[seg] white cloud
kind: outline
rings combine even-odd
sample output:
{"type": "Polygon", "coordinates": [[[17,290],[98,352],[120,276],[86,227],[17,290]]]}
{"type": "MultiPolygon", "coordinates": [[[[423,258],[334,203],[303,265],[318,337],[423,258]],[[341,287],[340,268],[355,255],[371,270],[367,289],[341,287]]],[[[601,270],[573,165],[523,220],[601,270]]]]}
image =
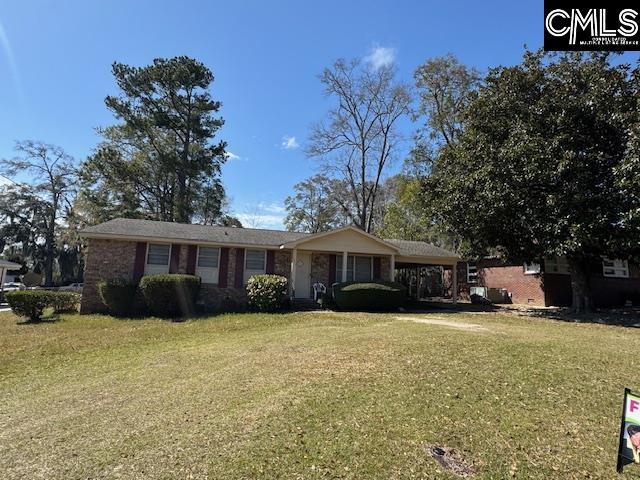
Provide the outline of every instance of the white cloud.
{"type": "Polygon", "coordinates": [[[280,204],[275,202],[267,204],[263,202],[262,202],[258,204],[258,208],[266,212],[280,214],[284,213],[286,210],[284,206],[280,204]]]}
{"type": "Polygon", "coordinates": [[[364,58],[365,62],[369,63],[374,69],[378,69],[382,67],[386,67],[391,65],[394,63],[396,55],[396,51],[394,48],[378,46],[373,46],[369,54],[364,58]]]}
{"type": "Polygon", "coordinates": [[[234,160],[239,160],[242,158],[232,152],[228,151],[226,152],[225,153],[225,157],[229,160],[233,161],[234,160]]]}
{"type": "Polygon", "coordinates": [[[235,215],[241,222],[244,227],[249,228],[257,228],[276,229],[280,230],[284,229],[284,219],[286,215],[286,210],[282,204],[277,202],[260,202],[256,204],[247,204],[235,215]]]}
{"type": "Polygon", "coordinates": [[[284,135],[282,141],[281,146],[283,149],[290,150],[298,148],[299,146],[295,136],[290,136],[284,135]]]}
{"type": "Polygon", "coordinates": [[[245,228],[252,228],[275,229],[282,230],[284,217],[279,215],[244,213],[240,213],[235,215],[241,222],[245,228]]]}

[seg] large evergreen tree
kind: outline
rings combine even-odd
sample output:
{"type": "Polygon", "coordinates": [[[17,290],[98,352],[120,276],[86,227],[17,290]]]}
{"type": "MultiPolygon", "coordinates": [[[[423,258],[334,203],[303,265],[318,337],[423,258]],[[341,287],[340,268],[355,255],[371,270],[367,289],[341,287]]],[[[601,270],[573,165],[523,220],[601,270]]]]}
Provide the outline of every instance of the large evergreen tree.
{"type": "Polygon", "coordinates": [[[638,207],[637,196],[630,195],[628,189],[637,187],[638,160],[629,158],[638,152],[629,143],[633,138],[630,127],[638,122],[638,83],[627,64],[614,64],[609,54],[573,54],[553,55],[527,52],[521,65],[492,69],[465,112],[464,126],[456,141],[444,147],[425,185],[424,194],[431,212],[436,218],[463,239],[463,248],[467,253],[478,255],[493,251],[508,259],[529,261],[551,256],[567,256],[572,274],[573,304],[576,311],[587,311],[591,305],[589,278],[591,266],[603,257],[624,258],[640,253],[640,231],[632,219],[638,207]]]}
{"type": "Polygon", "coordinates": [[[225,160],[225,142],[214,142],[214,137],[225,121],[216,115],[221,106],[220,102],[213,100],[209,91],[214,78],[212,72],[200,62],[185,56],[168,59],[155,59],[152,65],[138,68],[115,62],[113,66],[113,73],[120,91],[119,95],[107,97],[105,103],[120,123],[99,130],[104,139],[94,155],[83,164],[83,187],[82,202],[95,213],[113,216],[140,216],[154,219],[187,223],[194,220],[211,221],[221,215],[224,193],[220,179],[220,169],[225,160]]]}

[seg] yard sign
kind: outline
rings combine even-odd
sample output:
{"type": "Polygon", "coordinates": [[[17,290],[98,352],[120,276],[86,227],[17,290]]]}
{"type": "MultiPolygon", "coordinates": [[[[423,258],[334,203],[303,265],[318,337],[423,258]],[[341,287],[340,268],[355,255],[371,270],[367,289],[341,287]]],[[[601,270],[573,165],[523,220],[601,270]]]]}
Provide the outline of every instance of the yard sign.
{"type": "Polygon", "coordinates": [[[628,388],[625,387],[619,440],[619,444],[617,464],[617,471],[621,473],[624,466],[633,463],[640,464],[640,395],[633,394],[628,388]]]}

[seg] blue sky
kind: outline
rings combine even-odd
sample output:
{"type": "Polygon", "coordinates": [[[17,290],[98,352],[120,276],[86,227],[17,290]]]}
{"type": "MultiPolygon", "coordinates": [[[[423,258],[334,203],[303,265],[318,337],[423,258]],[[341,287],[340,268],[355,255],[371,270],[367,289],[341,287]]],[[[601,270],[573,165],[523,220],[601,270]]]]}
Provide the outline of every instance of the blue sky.
{"type": "MultiPolygon", "coordinates": [[[[294,184],[314,173],[315,163],[304,156],[303,149],[311,123],[322,119],[329,105],[316,75],[339,57],[351,58],[372,55],[395,62],[399,78],[410,82],[413,70],[427,58],[452,52],[464,62],[485,71],[488,66],[518,63],[526,43],[531,48],[542,46],[542,0],[496,1],[277,1],[97,1],[32,0],[21,2],[5,2],[0,12],[0,157],[12,156],[15,140],[34,139],[56,144],[80,160],[89,155],[99,140],[94,129],[114,122],[104,105],[104,97],[116,91],[110,71],[111,62],[117,61],[140,66],[150,63],[153,58],[187,54],[205,63],[214,72],[213,97],[223,102],[221,113],[227,123],[219,133],[234,156],[223,169],[223,181],[232,200],[232,209],[249,226],[281,228],[284,198],[291,193],[294,184]]],[[[413,126],[407,122],[403,124],[404,133],[410,136],[413,126]]]]}

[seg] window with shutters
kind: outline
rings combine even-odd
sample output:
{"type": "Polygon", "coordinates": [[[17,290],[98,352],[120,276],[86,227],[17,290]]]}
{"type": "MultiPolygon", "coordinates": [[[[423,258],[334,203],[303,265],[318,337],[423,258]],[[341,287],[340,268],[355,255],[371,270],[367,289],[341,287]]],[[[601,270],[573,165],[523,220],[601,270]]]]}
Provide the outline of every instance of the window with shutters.
{"type": "Polygon", "coordinates": [[[247,249],[245,252],[245,259],[244,282],[246,284],[249,278],[254,275],[265,274],[266,270],[266,250],[259,250],[247,249]]]}
{"type": "Polygon", "coordinates": [[[147,252],[145,266],[145,275],[169,273],[169,269],[171,248],[171,244],[155,244],[149,243],[147,246],[147,252]]]}
{"type": "Polygon", "coordinates": [[[200,277],[203,283],[212,284],[218,284],[219,272],[219,256],[220,252],[219,248],[198,246],[196,269],[196,275],[200,277]]]}

